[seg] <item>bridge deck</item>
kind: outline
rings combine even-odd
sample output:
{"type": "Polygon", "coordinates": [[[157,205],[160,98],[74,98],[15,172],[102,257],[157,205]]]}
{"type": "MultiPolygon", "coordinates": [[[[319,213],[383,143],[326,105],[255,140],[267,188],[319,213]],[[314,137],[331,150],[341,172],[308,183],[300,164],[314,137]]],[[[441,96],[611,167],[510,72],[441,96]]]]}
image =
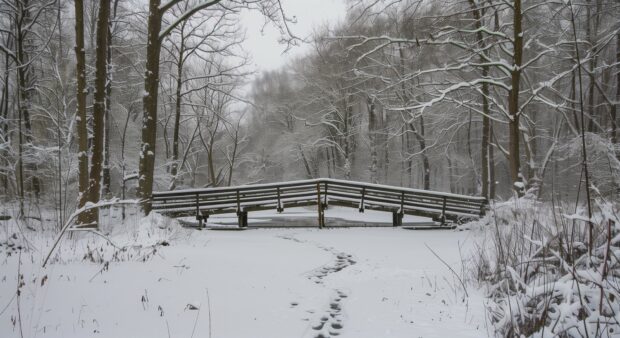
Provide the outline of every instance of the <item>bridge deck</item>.
{"type": "Polygon", "coordinates": [[[247,212],[262,210],[274,210],[281,211],[286,208],[313,205],[317,206],[319,227],[324,226],[324,209],[331,205],[335,205],[355,208],[362,212],[366,209],[393,212],[393,225],[401,225],[403,214],[430,217],[443,223],[447,220],[458,221],[478,218],[484,214],[487,202],[486,198],[366,183],[322,178],[318,179],[266,184],[247,185],[231,187],[180,190],[152,193],[152,209],[170,217],[195,216],[201,223],[211,215],[229,213],[237,213],[240,226],[247,226],[247,212]]]}

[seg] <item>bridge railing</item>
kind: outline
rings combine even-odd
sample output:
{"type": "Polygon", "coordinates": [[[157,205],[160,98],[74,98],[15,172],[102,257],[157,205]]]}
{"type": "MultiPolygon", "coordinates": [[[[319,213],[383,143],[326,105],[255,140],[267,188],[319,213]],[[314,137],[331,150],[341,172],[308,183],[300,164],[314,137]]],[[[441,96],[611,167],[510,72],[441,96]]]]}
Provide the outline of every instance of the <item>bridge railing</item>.
{"type": "Polygon", "coordinates": [[[181,190],[152,193],[152,209],[168,216],[195,216],[200,223],[210,215],[226,213],[236,213],[242,226],[247,225],[247,213],[251,211],[274,209],[281,212],[284,208],[313,205],[318,205],[319,226],[324,226],[324,209],[331,205],[337,205],[357,208],[361,213],[366,209],[393,212],[393,225],[400,225],[404,214],[409,214],[430,217],[443,223],[447,220],[457,221],[477,218],[484,214],[487,202],[485,198],[478,197],[358,182],[323,178],[318,179],[266,184],[260,184],[229,187],[181,190]]]}

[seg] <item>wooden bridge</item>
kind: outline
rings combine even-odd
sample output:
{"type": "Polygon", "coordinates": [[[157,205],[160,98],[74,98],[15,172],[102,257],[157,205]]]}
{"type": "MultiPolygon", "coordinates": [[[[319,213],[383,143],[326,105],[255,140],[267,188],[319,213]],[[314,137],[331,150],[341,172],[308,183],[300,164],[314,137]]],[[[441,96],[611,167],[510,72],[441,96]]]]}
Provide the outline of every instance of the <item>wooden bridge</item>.
{"type": "Polygon", "coordinates": [[[362,212],[366,209],[391,212],[393,226],[401,225],[404,214],[428,217],[444,225],[448,222],[460,222],[481,217],[486,212],[487,200],[482,197],[471,196],[350,181],[321,178],[317,179],[265,184],[259,184],[217,188],[192,189],[160,192],[153,192],[152,197],[152,210],[171,217],[195,216],[201,228],[210,215],[236,213],[240,227],[246,227],[248,223],[248,212],[263,210],[275,210],[281,213],[285,208],[316,205],[319,229],[325,226],[324,210],[331,205],[350,207],[362,212]]]}

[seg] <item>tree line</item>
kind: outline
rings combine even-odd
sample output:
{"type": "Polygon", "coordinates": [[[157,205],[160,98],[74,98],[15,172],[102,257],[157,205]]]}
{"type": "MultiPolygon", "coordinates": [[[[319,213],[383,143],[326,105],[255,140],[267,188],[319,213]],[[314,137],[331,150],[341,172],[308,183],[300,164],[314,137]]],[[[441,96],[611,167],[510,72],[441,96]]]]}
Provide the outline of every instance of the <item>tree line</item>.
{"type": "MultiPolygon", "coordinates": [[[[205,166],[210,170],[208,177],[211,185],[230,184],[243,139],[241,123],[243,115],[235,104],[239,99],[238,93],[248,72],[249,57],[241,47],[244,35],[239,21],[245,11],[259,11],[272,26],[286,34],[291,19],[285,16],[279,1],[212,0],[151,0],[147,4],[114,0],[83,1],[47,0],[1,0],[0,5],[0,45],[2,73],[0,80],[0,178],[5,200],[18,202],[19,214],[25,216],[31,207],[54,200],[60,221],[68,208],[99,202],[103,198],[133,194],[141,198],[143,211],[150,212],[148,200],[156,183],[173,189],[186,179],[192,181],[181,185],[193,185],[205,166]],[[156,168],[156,155],[163,159],[156,168]],[[158,149],[157,144],[165,146],[164,152],[158,149]]],[[[95,224],[98,216],[95,208],[80,215],[79,223],[86,226],[95,224]]],[[[283,35],[283,40],[295,44],[293,35],[283,35]]]]}
{"type": "MultiPolygon", "coordinates": [[[[619,1],[607,1],[446,1],[441,2],[403,0],[399,1],[352,1],[345,22],[321,29],[315,34],[311,52],[282,68],[262,75],[253,86],[254,109],[251,125],[261,125],[251,144],[265,148],[267,165],[278,166],[295,157],[296,175],[350,178],[421,188],[481,195],[491,199],[528,195],[548,198],[553,191],[575,198],[586,178],[606,196],[617,196],[620,180],[618,129],[620,42],[619,1]],[[583,147],[588,155],[589,172],[584,174],[583,147]],[[286,150],[286,155],[278,155],[278,150],[286,150]]],[[[291,175],[285,170],[277,179],[291,175]]]]}
{"type": "MultiPolygon", "coordinates": [[[[60,222],[66,210],[113,197],[136,196],[142,200],[144,213],[151,211],[148,201],[153,189],[217,186],[323,176],[479,195],[492,199],[527,194],[542,198],[554,192],[576,196],[587,178],[600,194],[616,196],[620,181],[617,110],[620,99],[620,2],[608,0],[561,1],[531,0],[370,1],[350,0],[344,21],[317,28],[304,54],[279,69],[259,74],[248,89],[252,51],[244,51],[243,12],[258,11],[278,32],[288,47],[302,42],[288,27],[294,22],[277,0],[151,0],[147,2],[111,0],[0,0],[0,184],[5,201],[17,203],[21,216],[52,200],[60,222]]],[[[78,220],[83,226],[96,223],[97,209],[92,209],[78,220]]]]}

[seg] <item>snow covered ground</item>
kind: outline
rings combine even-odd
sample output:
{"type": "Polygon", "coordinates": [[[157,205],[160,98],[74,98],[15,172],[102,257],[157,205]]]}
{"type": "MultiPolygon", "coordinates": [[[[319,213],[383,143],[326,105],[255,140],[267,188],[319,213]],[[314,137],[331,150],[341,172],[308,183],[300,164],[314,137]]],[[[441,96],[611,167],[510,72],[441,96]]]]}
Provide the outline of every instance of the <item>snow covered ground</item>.
{"type": "MultiPolygon", "coordinates": [[[[352,337],[487,337],[483,295],[472,287],[467,288],[467,298],[457,279],[429,248],[460,273],[476,234],[472,231],[453,231],[439,230],[417,231],[388,227],[335,229],[297,228],[250,229],[243,231],[198,230],[182,228],[174,221],[154,215],[133,226],[109,226],[110,238],[121,251],[94,234],[77,234],[63,241],[54,262],[44,269],[40,263],[51,242],[51,236],[33,235],[30,241],[35,250],[21,253],[13,248],[21,242],[8,231],[0,235],[0,297],[0,337],[352,337]],[[18,271],[24,275],[19,300],[16,296],[18,271]]],[[[380,214],[387,221],[391,221],[391,214],[380,214]]]]}

